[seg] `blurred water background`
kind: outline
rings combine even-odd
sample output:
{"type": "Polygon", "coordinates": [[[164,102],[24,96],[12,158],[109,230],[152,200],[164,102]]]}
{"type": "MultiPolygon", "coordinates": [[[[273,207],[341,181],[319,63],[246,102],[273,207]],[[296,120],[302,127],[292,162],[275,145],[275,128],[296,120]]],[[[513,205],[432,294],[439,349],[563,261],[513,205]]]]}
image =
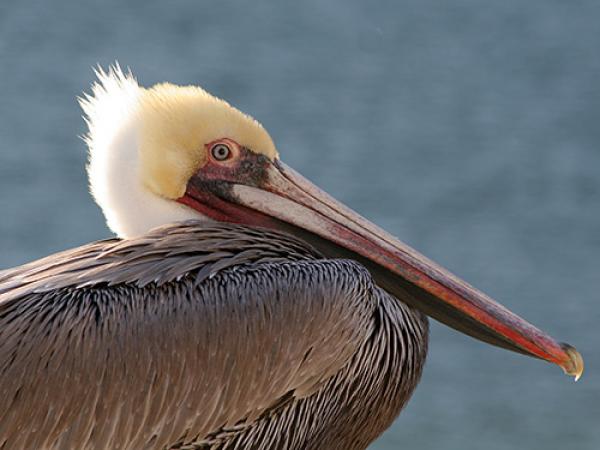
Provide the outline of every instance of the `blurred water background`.
{"type": "Polygon", "coordinates": [[[460,450],[542,449],[597,450],[600,446],[600,8],[598,0],[406,1],[352,2],[347,0],[290,2],[178,1],[85,1],[1,0],[0,5],[0,268],[7,268],[59,250],[109,236],[101,214],[86,191],[84,125],[75,97],[90,86],[94,64],[107,65],[116,60],[131,68],[144,86],[165,80],[183,84],[199,84],[259,119],[270,131],[285,161],[324,189],[555,336],[576,345],[586,358],[587,372],[578,384],[563,376],[557,367],[481,344],[434,323],[425,375],[412,401],[391,429],[371,447],[377,450],[402,448],[460,450]]]}

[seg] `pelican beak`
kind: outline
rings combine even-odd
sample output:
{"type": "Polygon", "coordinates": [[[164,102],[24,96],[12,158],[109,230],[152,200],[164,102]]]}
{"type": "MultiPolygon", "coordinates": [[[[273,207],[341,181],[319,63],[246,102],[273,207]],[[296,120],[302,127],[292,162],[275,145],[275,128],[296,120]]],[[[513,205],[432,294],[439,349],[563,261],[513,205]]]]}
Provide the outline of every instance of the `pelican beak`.
{"type": "Polygon", "coordinates": [[[217,193],[222,203],[218,208],[222,215],[233,217],[231,210],[234,203],[239,209],[237,218],[231,221],[261,226],[282,228],[308,241],[327,256],[356,259],[367,267],[379,286],[413,307],[459,331],[488,343],[558,364],[567,374],[579,378],[583,371],[583,359],[573,346],[558,342],[501,305],[331,197],[302,176],[278,160],[266,162],[262,160],[259,176],[247,177],[251,182],[229,180],[226,188],[217,193]]]}

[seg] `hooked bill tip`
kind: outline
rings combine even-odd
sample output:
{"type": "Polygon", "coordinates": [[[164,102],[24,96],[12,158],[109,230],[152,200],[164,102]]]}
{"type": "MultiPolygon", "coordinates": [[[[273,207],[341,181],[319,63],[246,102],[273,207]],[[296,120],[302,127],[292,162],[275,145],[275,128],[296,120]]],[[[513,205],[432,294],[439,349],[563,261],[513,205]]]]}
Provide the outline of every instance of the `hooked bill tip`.
{"type": "Polygon", "coordinates": [[[568,375],[574,376],[576,382],[581,376],[584,370],[584,362],[582,357],[580,353],[572,346],[566,343],[560,343],[561,348],[566,352],[569,357],[569,359],[562,367],[565,373],[568,375]]]}

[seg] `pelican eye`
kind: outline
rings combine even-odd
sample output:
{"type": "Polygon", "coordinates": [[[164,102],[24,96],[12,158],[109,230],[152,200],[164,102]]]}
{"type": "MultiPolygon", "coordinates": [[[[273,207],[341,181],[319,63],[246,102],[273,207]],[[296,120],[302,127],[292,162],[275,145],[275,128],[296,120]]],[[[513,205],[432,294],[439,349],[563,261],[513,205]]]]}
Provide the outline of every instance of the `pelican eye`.
{"type": "Polygon", "coordinates": [[[232,153],[230,148],[226,144],[220,143],[219,144],[215,144],[211,149],[211,153],[214,159],[218,161],[223,161],[229,159],[232,153]]]}

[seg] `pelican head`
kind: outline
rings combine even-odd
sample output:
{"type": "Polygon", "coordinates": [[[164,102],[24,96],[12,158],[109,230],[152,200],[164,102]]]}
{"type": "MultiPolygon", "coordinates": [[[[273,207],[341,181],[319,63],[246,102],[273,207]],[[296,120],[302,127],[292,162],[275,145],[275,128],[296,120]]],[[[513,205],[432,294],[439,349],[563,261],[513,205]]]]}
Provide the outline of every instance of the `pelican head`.
{"type": "Polygon", "coordinates": [[[93,86],[93,93],[81,100],[89,127],[87,141],[90,149],[89,172],[91,191],[105,214],[109,227],[118,235],[125,238],[141,234],[156,226],[188,219],[229,222],[282,230],[301,237],[330,257],[344,257],[358,260],[368,268],[379,285],[407,303],[457,330],[492,344],[558,364],[566,373],[579,377],[583,370],[583,361],[579,353],[568,344],[559,343],[488,297],[326,194],[282,162],[270,136],[257,121],[197,87],[160,84],[148,89],[139,86],[133,77],[114,67],[107,73],[100,71],[98,83],[93,86]]]}

